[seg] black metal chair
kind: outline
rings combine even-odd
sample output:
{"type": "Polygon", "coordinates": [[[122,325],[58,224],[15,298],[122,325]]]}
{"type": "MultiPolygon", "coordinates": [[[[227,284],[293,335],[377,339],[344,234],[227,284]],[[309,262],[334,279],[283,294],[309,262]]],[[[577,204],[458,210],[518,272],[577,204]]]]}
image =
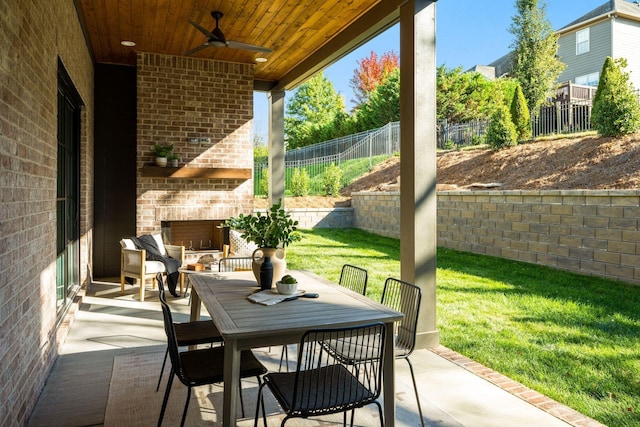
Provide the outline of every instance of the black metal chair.
{"type": "MultiPolygon", "coordinates": [[[[342,268],[339,283],[341,286],[363,295],[366,295],[366,290],[368,278],[368,272],[366,269],[349,264],[344,264],[342,268]]],[[[279,367],[280,371],[282,367],[283,361],[286,361],[286,367],[288,372],[288,347],[285,345],[282,350],[279,367]]]]}
{"type": "MultiPolygon", "coordinates": [[[[213,322],[209,320],[202,320],[200,321],[174,323],[174,328],[178,347],[189,346],[193,346],[201,344],[207,344],[222,343],[223,339],[221,335],[213,322]]],[[[158,274],[156,280],[158,284],[159,296],[162,300],[166,301],[163,282],[162,275],[158,274]]],[[[157,392],[160,386],[169,352],[169,347],[167,346],[156,390],[157,392]]]]}
{"type": "Polygon", "coordinates": [[[342,286],[360,294],[366,295],[366,290],[368,278],[368,273],[366,269],[345,263],[342,268],[339,283],[342,286]]]}
{"type": "Polygon", "coordinates": [[[275,372],[266,374],[259,389],[254,425],[257,427],[260,405],[263,400],[264,386],[268,387],[286,414],[281,426],[289,419],[295,417],[304,418],[344,412],[343,422],[346,426],[346,416],[347,412],[373,403],[377,405],[382,427],[384,424],[382,408],[377,400],[381,393],[384,344],[386,327],[381,322],[367,325],[336,329],[316,329],[306,332],[302,337],[295,372],[275,372]],[[337,350],[343,354],[351,354],[351,363],[344,363],[343,358],[337,358],[334,353],[325,348],[324,342],[334,342],[344,346],[337,350]]]}
{"type": "Polygon", "coordinates": [[[394,355],[396,359],[402,359],[406,360],[409,366],[413,383],[421,424],[424,427],[424,423],[418,391],[413,368],[409,357],[414,350],[415,346],[417,325],[422,293],[420,288],[415,285],[399,279],[391,278],[387,278],[384,286],[381,303],[391,308],[404,314],[403,319],[395,324],[395,348],[394,355]]]}
{"type": "Polygon", "coordinates": [[[242,271],[252,271],[252,257],[224,257],[219,260],[219,272],[242,271]]]}
{"type": "MultiPolygon", "coordinates": [[[[223,382],[224,360],[224,347],[221,346],[180,352],[178,348],[178,343],[172,315],[163,293],[160,293],[160,299],[164,321],[164,326],[167,337],[169,354],[171,361],[171,372],[167,384],[157,426],[161,426],[173,382],[174,374],[187,387],[188,391],[180,426],[184,426],[190,400],[192,387],[223,382]]],[[[241,352],[240,378],[257,377],[259,386],[262,384],[260,376],[267,372],[266,368],[261,364],[249,349],[241,352]]],[[[240,397],[242,405],[242,392],[240,397]]]]}

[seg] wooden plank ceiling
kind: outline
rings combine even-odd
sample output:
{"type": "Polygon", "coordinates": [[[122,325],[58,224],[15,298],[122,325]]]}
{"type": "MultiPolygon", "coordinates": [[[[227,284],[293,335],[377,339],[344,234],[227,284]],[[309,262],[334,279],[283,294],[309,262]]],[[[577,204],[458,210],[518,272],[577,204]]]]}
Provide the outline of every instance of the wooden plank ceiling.
{"type": "Polygon", "coordinates": [[[267,53],[223,47],[208,47],[193,54],[193,57],[245,63],[255,63],[255,79],[276,83],[294,71],[299,75],[334,60],[350,49],[372,37],[397,21],[397,7],[401,0],[247,0],[243,1],[219,0],[76,0],[97,63],[106,63],[135,65],[135,51],[180,55],[206,42],[206,36],[188,21],[193,21],[211,32],[215,27],[215,21],[210,12],[219,11],[225,15],[219,20],[219,27],[226,39],[266,47],[273,51],[267,53]],[[121,46],[123,39],[137,43],[135,47],[121,46]],[[256,63],[256,57],[264,57],[268,62],[256,63]]]}

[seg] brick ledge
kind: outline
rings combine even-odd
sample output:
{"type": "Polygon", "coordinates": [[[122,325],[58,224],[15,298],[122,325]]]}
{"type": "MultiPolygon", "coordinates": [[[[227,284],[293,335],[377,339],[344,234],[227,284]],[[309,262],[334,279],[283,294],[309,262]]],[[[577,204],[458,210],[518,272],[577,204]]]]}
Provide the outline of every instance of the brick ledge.
{"type": "Polygon", "coordinates": [[[427,349],[446,359],[488,381],[513,395],[575,427],[606,427],[605,425],[576,411],[513,380],[462,355],[454,351],[443,346],[427,349]]]}

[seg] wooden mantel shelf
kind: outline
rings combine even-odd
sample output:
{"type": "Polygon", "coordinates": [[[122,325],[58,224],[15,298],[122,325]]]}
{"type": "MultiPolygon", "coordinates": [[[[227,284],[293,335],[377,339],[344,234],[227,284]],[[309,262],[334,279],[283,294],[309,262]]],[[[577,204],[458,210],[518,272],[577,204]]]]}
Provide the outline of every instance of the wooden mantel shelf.
{"type": "Polygon", "coordinates": [[[252,176],[252,170],[249,168],[210,168],[180,167],[176,168],[172,167],[161,167],[149,165],[144,165],[141,170],[143,177],[154,177],[176,179],[250,179],[252,176]]]}

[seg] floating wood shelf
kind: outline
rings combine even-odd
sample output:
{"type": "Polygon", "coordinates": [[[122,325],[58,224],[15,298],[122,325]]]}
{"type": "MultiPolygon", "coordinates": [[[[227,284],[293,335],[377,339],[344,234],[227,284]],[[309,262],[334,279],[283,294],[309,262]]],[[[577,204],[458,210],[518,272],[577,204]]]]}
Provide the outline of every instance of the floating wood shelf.
{"type": "Polygon", "coordinates": [[[176,168],[172,167],[162,167],[147,165],[142,167],[141,171],[143,177],[154,177],[174,179],[250,179],[252,176],[252,170],[249,168],[208,168],[180,167],[176,168]]]}

